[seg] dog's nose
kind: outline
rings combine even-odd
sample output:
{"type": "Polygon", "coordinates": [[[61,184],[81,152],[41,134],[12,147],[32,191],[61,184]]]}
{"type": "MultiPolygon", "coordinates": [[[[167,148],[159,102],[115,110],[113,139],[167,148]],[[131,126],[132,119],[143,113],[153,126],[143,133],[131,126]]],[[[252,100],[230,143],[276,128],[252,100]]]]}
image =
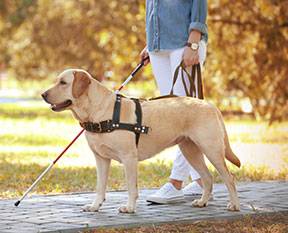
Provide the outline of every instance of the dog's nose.
{"type": "Polygon", "coordinates": [[[48,95],[47,91],[41,94],[41,95],[44,100],[46,100],[48,95]]]}

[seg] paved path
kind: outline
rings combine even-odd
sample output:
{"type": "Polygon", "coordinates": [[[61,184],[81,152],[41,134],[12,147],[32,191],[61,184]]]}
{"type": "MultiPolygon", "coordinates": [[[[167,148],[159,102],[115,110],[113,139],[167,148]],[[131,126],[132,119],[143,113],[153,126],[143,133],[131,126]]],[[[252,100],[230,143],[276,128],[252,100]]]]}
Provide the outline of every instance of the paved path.
{"type": "Polygon", "coordinates": [[[15,200],[0,200],[0,232],[5,233],[12,232],[16,233],[35,232],[76,232],[99,227],[136,226],[148,224],[158,224],[163,223],[193,221],[207,219],[240,217],[240,215],[247,214],[288,211],[288,182],[255,182],[251,183],[242,183],[238,184],[238,188],[241,205],[241,212],[232,213],[225,210],[228,198],[226,190],[221,183],[214,186],[214,200],[210,202],[208,207],[203,209],[193,208],[189,202],[166,205],[148,205],[144,198],[154,190],[141,190],[140,197],[138,203],[137,213],[128,215],[118,213],[117,208],[126,201],[127,192],[110,192],[107,196],[107,200],[102,207],[101,211],[97,213],[89,213],[80,211],[83,205],[91,202],[96,195],[92,193],[69,194],[49,196],[36,196],[22,201],[19,207],[14,207],[15,200]]]}

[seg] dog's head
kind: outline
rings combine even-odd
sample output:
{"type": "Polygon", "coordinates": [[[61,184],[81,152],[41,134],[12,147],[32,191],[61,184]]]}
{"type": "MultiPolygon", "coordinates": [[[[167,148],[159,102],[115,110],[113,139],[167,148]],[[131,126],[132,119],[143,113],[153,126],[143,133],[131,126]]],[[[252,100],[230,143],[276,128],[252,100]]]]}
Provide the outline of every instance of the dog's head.
{"type": "Polygon", "coordinates": [[[83,70],[77,69],[71,69],[63,71],[57,78],[57,81],[55,85],[43,93],[42,97],[45,101],[51,105],[51,109],[58,112],[61,111],[72,108],[79,98],[87,92],[90,85],[92,81],[91,75],[87,72],[83,70]]]}

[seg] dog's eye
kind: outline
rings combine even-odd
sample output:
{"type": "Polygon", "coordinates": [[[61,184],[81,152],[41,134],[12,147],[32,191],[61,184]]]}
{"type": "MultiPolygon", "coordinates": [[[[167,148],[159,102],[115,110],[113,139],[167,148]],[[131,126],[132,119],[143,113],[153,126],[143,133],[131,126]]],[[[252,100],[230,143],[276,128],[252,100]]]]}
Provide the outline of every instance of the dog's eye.
{"type": "Polygon", "coordinates": [[[66,85],[67,83],[63,80],[61,80],[60,83],[62,85],[66,85]]]}

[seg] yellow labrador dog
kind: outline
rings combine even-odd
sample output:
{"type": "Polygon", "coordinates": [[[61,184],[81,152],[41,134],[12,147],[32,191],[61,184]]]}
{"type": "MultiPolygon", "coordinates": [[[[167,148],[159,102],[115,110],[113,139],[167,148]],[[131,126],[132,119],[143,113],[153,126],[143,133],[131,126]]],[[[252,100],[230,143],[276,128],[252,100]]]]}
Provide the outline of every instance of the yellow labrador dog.
{"type": "MultiPolygon", "coordinates": [[[[192,205],[196,207],[203,207],[207,205],[212,189],[212,177],[205,164],[203,154],[210,160],[222,177],[229,191],[230,201],[227,208],[231,211],[238,211],[240,206],[233,177],[226,167],[225,158],[240,168],[240,161],[231,150],[221,114],[217,108],[205,101],[189,97],[175,97],[141,102],[143,117],[143,125],[150,127],[149,133],[141,135],[138,146],[136,146],[134,133],[126,130],[116,130],[110,133],[98,133],[86,132],[86,139],[95,156],[97,167],[97,196],[93,203],[84,207],[84,211],[98,211],[105,199],[108,172],[111,159],[117,160],[124,165],[128,189],[128,204],[119,208],[121,213],[131,213],[135,212],[138,195],[137,180],[137,163],[153,156],[168,147],[178,144],[185,157],[201,176],[203,184],[203,193],[201,199],[193,201],[192,205]]],[[[61,73],[56,84],[41,95],[51,106],[53,111],[71,110],[75,118],[80,122],[98,122],[112,118],[116,94],[105,87],[91,76],[88,72],[78,69],[69,69],[61,73]]],[[[122,98],[120,121],[128,123],[136,123],[135,105],[132,99],[122,98]]]]}

